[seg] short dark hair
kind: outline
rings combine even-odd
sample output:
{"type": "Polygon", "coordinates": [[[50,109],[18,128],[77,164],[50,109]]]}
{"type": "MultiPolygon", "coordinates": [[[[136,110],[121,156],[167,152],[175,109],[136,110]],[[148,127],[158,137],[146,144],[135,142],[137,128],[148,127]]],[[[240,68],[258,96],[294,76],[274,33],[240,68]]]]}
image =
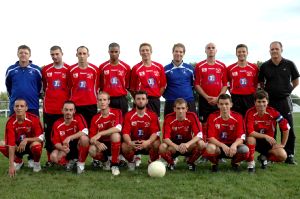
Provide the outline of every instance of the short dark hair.
{"type": "Polygon", "coordinates": [[[247,45],[243,44],[238,44],[236,47],[236,52],[238,48],[246,48],[247,52],[248,50],[248,49],[247,45]]]}
{"type": "Polygon", "coordinates": [[[172,49],[172,52],[174,52],[175,48],[178,47],[183,48],[183,50],[184,54],[186,50],[184,44],[180,43],[176,43],[176,45],[175,43],[172,49]]]}
{"type": "Polygon", "coordinates": [[[59,46],[55,45],[56,46],[52,46],[50,49],[50,51],[59,50],[62,52],[62,48],[59,46]]]}
{"type": "Polygon", "coordinates": [[[26,45],[21,45],[18,47],[18,51],[22,49],[24,49],[28,50],[31,55],[31,51],[30,47],[29,47],[26,45]]]}
{"type": "Polygon", "coordinates": [[[279,41],[274,41],[270,43],[270,48],[271,46],[271,45],[276,43],[280,45],[281,49],[283,47],[282,43],[279,41]]]}
{"type": "Polygon", "coordinates": [[[149,47],[151,52],[152,52],[152,48],[151,44],[147,43],[144,43],[140,44],[139,48],[139,52],[143,46],[148,46],[149,47]]]}
{"type": "Polygon", "coordinates": [[[24,101],[26,106],[28,106],[27,103],[27,101],[23,98],[17,98],[14,103],[15,106],[15,102],[18,101],[24,101]]]}
{"type": "Polygon", "coordinates": [[[119,48],[120,48],[120,45],[118,43],[112,42],[114,43],[109,44],[109,49],[112,48],[116,47],[119,48]]]}
{"type": "Polygon", "coordinates": [[[79,52],[77,51],[81,48],[85,48],[89,54],[89,49],[85,46],[79,46],[76,51],[79,52]]]}
{"type": "Polygon", "coordinates": [[[146,91],[142,90],[139,90],[135,92],[134,95],[134,100],[137,94],[138,95],[144,95],[142,94],[146,95],[146,98],[148,98],[148,93],[146,91]]]}
{"type": "Polygon", "coordinates": [[[231,103],[232,101],[231,96],[228,94],[221,94],[218,98],[218,103],[220,99],[221,101],[221,99],[224,100],[229,99],[231,103]]]}
{"type": "Polygon", "coordinates": [[[75,109],[77,108],[75,108],[76,106],[74,102],[75,101],[69,100],[67,100],[65,101],[63,106],[66,104],[73,104],[75,109]]]}
{"type": "Polygon", "coordinates": [[[177,98],[174,103],[173,106],[175,109],[176,105],[181,104],[185,104],[187,108],[188,106],[187,101],[185,99],[181,98],[177,98]]]}
{"type": "Polygon", "coordinates": [[[267,92],[263,90],[258,90],[255,95],[255,101],[258,100],[264,99],[265,97],[269,102],[269,96],[267,92]]]}

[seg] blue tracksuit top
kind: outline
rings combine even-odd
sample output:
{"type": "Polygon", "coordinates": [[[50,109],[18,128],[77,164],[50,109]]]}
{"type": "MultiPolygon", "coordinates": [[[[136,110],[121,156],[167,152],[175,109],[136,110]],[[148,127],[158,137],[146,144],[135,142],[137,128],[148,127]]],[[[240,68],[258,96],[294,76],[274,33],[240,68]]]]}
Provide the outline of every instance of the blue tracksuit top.
{"type": "Polygon", "coordinates": [[[39,66],[32,64],[32,61],[30,61],[29,65],[25,67],[20,67],[18,60],[16,63],[8,68],[6,72],[6,77],[5,82],[10,102],[10,113],[12,113],[15,100],[19,98],[26,100],[29,109],[34,109],[39,110],[39,97],[42,86],[42,79],[41,70],[39,66]]]}
{"type": "Polygon", "coordinates": [[[163,96],[166,100],[166,101],[173,102],[178,98],[182,98],[186,100],[188,102],[190,102],[194,100],[193,90],[194,72],[194,67],[188,64],[181,62],[183,63],[179,66],[175,66],[172,61],[172,63],[164,67],[165,72],[167,81],[167,86],[163,96]]]}

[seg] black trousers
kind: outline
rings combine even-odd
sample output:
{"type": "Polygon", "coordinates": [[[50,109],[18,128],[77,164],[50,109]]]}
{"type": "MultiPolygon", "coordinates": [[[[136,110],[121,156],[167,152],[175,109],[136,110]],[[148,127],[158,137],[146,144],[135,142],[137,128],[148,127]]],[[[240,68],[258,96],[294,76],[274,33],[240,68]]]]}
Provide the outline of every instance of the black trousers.
{"type": "Polygon", "coordinates": [[[44,128],[45,136],[45,147],[47,151],[51,153],[53,151],[54,147],[51,140],[51,135],[52,129],[54,122],[64,116],[61,114],[49,114],[44,112],[43,115],[44,128]]]}

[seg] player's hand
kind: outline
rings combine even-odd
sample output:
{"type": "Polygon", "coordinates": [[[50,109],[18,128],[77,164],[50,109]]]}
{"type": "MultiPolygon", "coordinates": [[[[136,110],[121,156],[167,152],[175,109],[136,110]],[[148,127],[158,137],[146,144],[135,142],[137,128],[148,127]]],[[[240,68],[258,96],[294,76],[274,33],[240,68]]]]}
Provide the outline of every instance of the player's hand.
{"type": "Polygon", "coordinates": [[[71,137],[69,137],[65,138],[65,140],[63,141],[63,145],[64,145],[68,147],[69,147],[69,143],[71,139],[69,138],[71,137]]]}
{"type": "Polygon", "coordinates": [[[230,145],[232,146],[228,149],[230,149],[229,152],[229,157],[232,157],[236,154],[237,150],[237,146],[235,145],[230,145]]]}
{"type": "Polygon", "coordinates": [[[65,145],[62,146],[62,151],[63,151],[68,154],[70,151],[69,147],[65,145]]]}
{"type": "Polygon", "coordinates": [[[178,148],[179,148],[179,152],[182,154],[186,153],[188,151],[188,147],[187,147],[186,143],[181,143],[178,148]]]}
{"type": "Polygon", "coordinates": [[[16,170],[14,165],[10,166],[9,165],[9,169],[8,173],[9,171],[9,175],[11,178],[15,177],[16,173],[16,170]]]}
{"type": "Polygon", "coordinates": [[[276,140],[273,138],[267,135],[266,136],[265,138],[268,143],[270,143],[271,146],[272,144],[272,146],[276,144],[276,140]]]}
{"type": "Polygon", "coordinates": [[[272,149],[284,148],[284,145],[280,144],[277,144],[277,143],[273,145],[272,149]]]}
{"type": "Polygon", "coordinates": [[[25,151],[25,149],[27,144],[27,140],[25,137],[21,142],[17,148],[17,152],[21,152],[20,153],[24,151],[25,151]]]}
{"type": "Polygon", "coordinates": [[[97,140],[96,146],[99,151],[103,151],[107,150],[107,146],[105,144],[98,141],[97,140]]]}
{"type": "Polygon", "coordinates": [[[91,144],[96,145],[96,143],[98,139],[95,138],[95,136],[91,138],[90,141],[91,144]]]}
{"type": "Polygon", "coordinates": [[[227,145],[223,144],[222,147],[222,149],[227,157],[228,156],[230,155],[230,149],[227,145]]]}
{"type": "Polygon", "coordinates": [[[150,141],[148,140],[142,140],[141,139],[140,144],[141,149],[145,149],[149,147],[150,145],[150,141]]]}
{"type": "Polygon", "coordinates": [[[216,97],[211,97],[210,101],[208,103],[213,106],[217,104],[217,102],[218,98],[216,97]]]}

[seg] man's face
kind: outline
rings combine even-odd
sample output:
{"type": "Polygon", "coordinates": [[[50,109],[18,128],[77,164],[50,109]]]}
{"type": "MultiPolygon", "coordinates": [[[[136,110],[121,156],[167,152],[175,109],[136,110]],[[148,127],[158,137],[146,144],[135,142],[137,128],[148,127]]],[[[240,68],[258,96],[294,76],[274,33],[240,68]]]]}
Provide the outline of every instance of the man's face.
{"type": "Polygon", "coordinates": [[[207,55],[207,57],[215,57],[217,50],[215,45],[216,44],[210,43],[206,45],[205,52],[207,55]]]}
{"type": "Polygon", "coordinates": [[[53,62],[57,64],[62,62],[62,58],[63,54],[59,49],[51,51],[50,52],[51,57],[53,61],[53,62]]]}
{"type": "Polygon", "coordinates": [[[137,94],[135,97],[135,103],[137,108],[140,109],[140,110],[145,108],[148,102],[148,100],[146,94],[137,94]]]}
{"type": "Polygon", "coordinates": [[[88,50],[85,48],[79,48],[76,55],[78,58],[78,62],[81,63],[87,63],[87,60],[89,56],[88,50]]]}
{"type": "Polygon", "coordinates": [[[19,59],[20,62],[28,62],[31,55],[28,49],[19,49],[17,55],[19,59]]]}
{"type": "Polygon", "coordinates": [[[101,110],[105,110],[109,108],[110,100],[108,99],[108,95],[106,94],[99,94],[98,97],[98,105],[101,110]]]}
{"type": "Polygon", "coordinates": [[[17,116],[25,116],[25,114],[28,109],[26,102],[23,100],[16,100],[14,104],[14,110],[17,116]]]}
{"type": "Polygon", "coordinates": [[[114,47],[110,48],[108,52],[110,56],[110,59],[114,61],[119,59],[119,57],[120,51],[118,47],[114,47]]]}
{"type": "Polygon", "coordinates": [[[147,60],[151,59],[151,53],[152,55],[151,48],[148,46],[142,46],[140,49],[140,54],[143,60],[147,60]]]}
{"type": "Polygon", "coordinates": [[[270,46],[270,52],[271,58],[275,59],[277,58],[281,58],[282,50],[282,49],[279,43],[272,43],[270,46]]]}
{"type": "Polygon", "coordinates": [[[229,114],[230,112],[231,106],[232,108],[232,104],[230,100],[231,99],[219,99],[218,104],[217,104],[219,109],[222,115],[223,114],[229,114]]]}
{"type": "Polygon", "coordinates": [[[174,51],[173,52],[173,60],[177,62],[182,62],[184,54],[184,49],[181,47],[175,47],[174,51]]]}
{"type": "Polygon", "coordinates": [[[267,108],[268,102],[269,101],[265,98],[261,99],[256,99],[255,104],[256,110],[259,112],[265,112],[267,108]]]}
{"type": "Polygon", "coordinates": [[[186,118],[186,114],[188,110],[188,108],[186,104],[184,103],[180,103],[182,104],[176,104],[176,106],[174,108],[174,112],[176,112],[176,118],[180,120],[182,120],[186,118]]]}
{"type": "Polygon", "coordinates": [[[66,105],[65,103],[62,110],[63,116],[64,114],[64,119],[72,119],[75,113],[75,108],[74,104],[68,103],[66,105]]]}
{"type": "Polygon", "coordinates": [[[236,55],[239,61],[246,61],[248,53],[247,49],[245,47],[241,47],[236,50],[236,55]]]}

